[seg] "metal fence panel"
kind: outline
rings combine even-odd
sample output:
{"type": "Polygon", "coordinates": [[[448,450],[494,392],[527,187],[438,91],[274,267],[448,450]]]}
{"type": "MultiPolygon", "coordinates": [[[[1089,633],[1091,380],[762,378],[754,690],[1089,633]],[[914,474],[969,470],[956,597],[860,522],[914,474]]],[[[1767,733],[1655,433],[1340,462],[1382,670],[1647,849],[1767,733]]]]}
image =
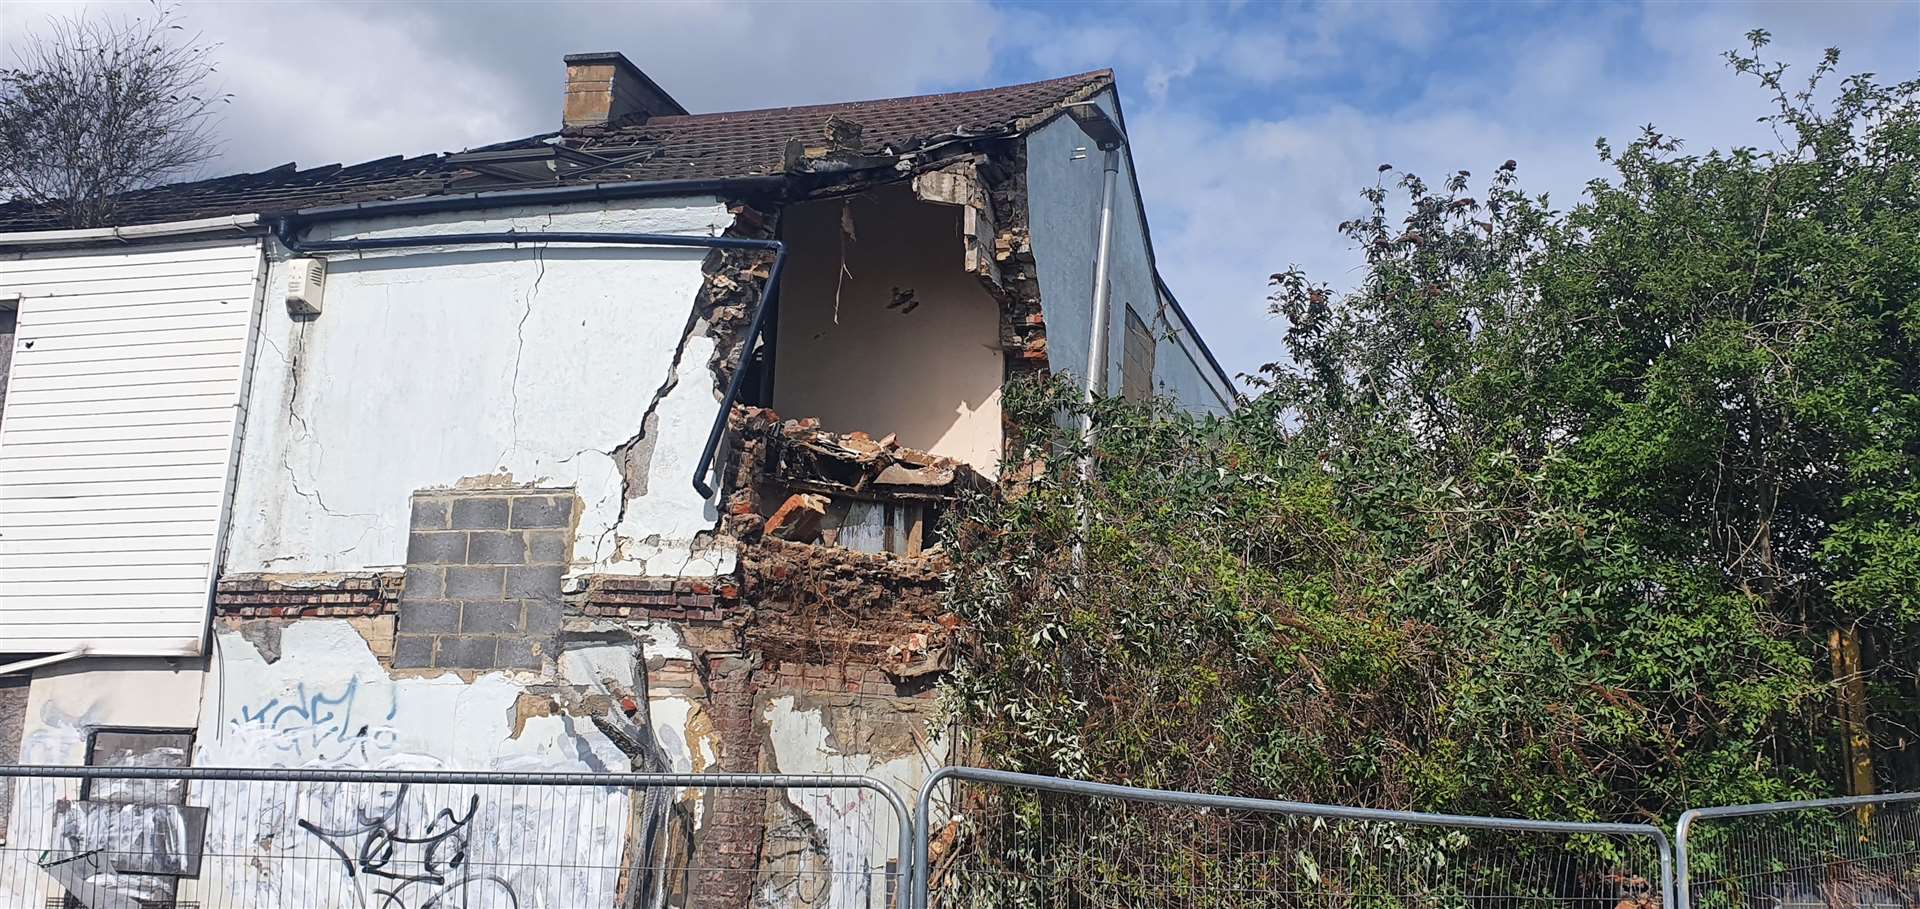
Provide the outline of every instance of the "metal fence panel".
{"type": "Polygon", "coordinates": [[[1313,907],[1317,909],[1389,909],[1399,907],[1562,907],[1566,909],[1651,909],[1672,904],[1669,847],[1660,829],[1643,825],[1562,823],[1396,812],[1139,789],[967,768],[946,768],[924,785],[916,815],[915,876],[921,909],[983,909],[987,907],[1313,907]]]}
{"type": "Polygon", "coordinates": [[[910,829],[904,801],[889,786],[866,777],[721,774],[547,774],[296,770],[0,767],[0,782],[13,787],[15,798],[0,855],[0,906],[9,909],[228,909],[626,909],[630,907],[783,906],[885,909],[901,897],[910,829]]]}
{"type": "Polygon", "coordinates": [[[1920,906],[1920,792],[1885,795],[1696,809],[1683,813],[1676,826],[1676,847],[1682,909],[1840,909],[1920,906]]]}

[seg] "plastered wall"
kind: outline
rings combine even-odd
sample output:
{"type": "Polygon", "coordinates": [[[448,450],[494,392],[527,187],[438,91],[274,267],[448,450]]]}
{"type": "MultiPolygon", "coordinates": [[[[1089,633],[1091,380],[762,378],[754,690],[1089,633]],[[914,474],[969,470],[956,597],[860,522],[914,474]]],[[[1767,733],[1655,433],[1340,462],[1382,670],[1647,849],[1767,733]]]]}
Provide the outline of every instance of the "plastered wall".
{"type": "MultiPolygon", "coordinates": [[[[1053,370],[1084,378],[1088,366],[1093,288],[1103,181],[1102,154],[1069,117],[1060,117],[1032,132],[1026,143],[1031,238],[1046,317],[1049,360],[1053,370]]],[[[1106,389],[1115,394],[1120,389],[1127,305],[1150,320],[1157,338],[1154,375],[1155,392],[1191,410],[1219,413],[1229,408],[1232,392],[1206,362],[1189,327],[1169,305],[1164,306],[1156,283],[1130,161],[1121,154],[1110,259],[1111,304],[1109,311],[1106,389]]],[[[1117,119],[1113,94],[1104,93],[1092,100],[1117,119]]]]}
{"type": "MultiPolygon", "coordinates": [[[[312,572],[396,567],[405,563],[409,495],[434,486],[531,484],[576,488],[583,502],[572,550],[576,568],[601,572],[700,575],[731,570],[731,549],[694,539],[714,526],[717,513],[690,488],[692,469],[718,404],[708,364],[713,342],[686,330],[701,281],[702,249],[558,246],[554,247],[451,247],[330,256],[324,312],[313,318],[292,318],[283,305],[287,275],[281,254],[271,264],[227,557],[226,572],[312,572]],[[624,486],[616,449],[638,436],[650,407],[654,416],[642,471],[624,486]]],[[[317,226],[312,238],[519,230],[629,231],[715,235],[731,222],[724,205],[711,198],[653,201],[611,208],[600,202],[571,208],[397,217],[317,226]]]]}
{"type": "Polygon", "coordinates": [[[790,206],[782,215],[791,257],[781,290],[774,409],[785,417],[818,417],[824,429],[836,432],[864,431],[877,438],[894,433],[903,445],[963,461],[990,475],[998,466],[1002,432],[999,398],[1005,359],[999,348],[999,308],[975,276],[964,271],[959,207],[917,201],[906,186],[890,186],[852,197],[790,206]]]}

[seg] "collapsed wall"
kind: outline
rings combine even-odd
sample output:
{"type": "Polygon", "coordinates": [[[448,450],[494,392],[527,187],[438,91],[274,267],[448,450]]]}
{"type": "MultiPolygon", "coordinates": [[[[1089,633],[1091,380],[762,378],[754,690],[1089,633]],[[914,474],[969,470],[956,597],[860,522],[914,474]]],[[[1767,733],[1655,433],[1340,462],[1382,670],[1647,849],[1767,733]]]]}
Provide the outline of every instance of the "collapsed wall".
{"type": "MultiPolygon", "coordinates": [[[[562,388],[567,352],[536,354],[537,333],[513,340],[513,376],[481,399],[506,401],[512,416],[497,468],[445,474],[399,495],[384,475],[374,498],[340,471],[359,445],[402,444],[404,399],[367,418],[324,391],[357,361],[338,352],[357,339],[323,333],[357,289],[384,297],[412,291],[414,279],[365,263],[336,275],[327,316],[266,326],[260,367],[272,405],[250,414],[235,556],[217,584],[211,660],[176,735],[179,765],[575,772],[863,774],[910,794],[946,757],[934,694],[959,624],[942,606],[939,520],[957,495],[992,484],[969,464],[864,432],[828,433],[814,420],[740,403],[730,412],[718,503],[681,502],[693,459],[708,395],[752,359],[743,331],[770,273],[766,254],[714,250],[698,262],[698,288],[677,340],[658,344],[668,368],[643,388],[609,388],[629,417],[592,416],[585,429],[560,422],[582,408],[541,403],[562,388]],[[377,551],[405,548],[382,569],[377,551]],[[377,417],[385,434],[359,431],[377,417]]],[[[204,849],[259,859],[167,885],[173,900],[306,906],[315,892],[363,906],[386,886],[355,851],[372,838],[458,837],[466,869],[489,863],[512,906],[886,906],[893,896],[854,870],[895,871],[897,830],[868,793],[706,788],[647,794],[601,789],[491,794],[471,811],[421,792],[363,789],[243,815],[223,813],[219,786],[182,793],[176,809],[205,808],[204,849]],[[337,863],[282,862],[319,836],[344,857],[337,863]],[[568,830],[559,848],[537,833],[568,830]]],[[[969,155],[927,170],[911,182],[916,199],[962,211],[962,266],[997,305],[1005,374],[1045,368],[1045,338],[1024,231],[1018,163],[969,155]]],[[[83,685],[35,686],[22,746],[23,762],[82,764],[102,760],[100,698],[83,685]]],[[[475,288],[526,284],[498,308],[522,333],[578,317],[554,308],[599,277],[572,262],[540,260],[526,276],[503,261],[475,260],[475,288]]],[[[730,236],[775,237],[778,206],[728,205],[730,236]]],[[[48,781],[21,785],[17,806],[88,799],[79,787],[48,781]]],[[[46,876],[3,873],[0,892],[25,900],[61,897],[46,876]]],[[[106,905],[161,876],[107,871],[94,880],[106,905]]],[[[528,216],[511,216],[514,230],[550,227],[528,216]]],[[[136,749],[129,764],[176,760],[136,749]]],[[[28,824],[34,812],[14,809],[11,824],[28,824]]]]}

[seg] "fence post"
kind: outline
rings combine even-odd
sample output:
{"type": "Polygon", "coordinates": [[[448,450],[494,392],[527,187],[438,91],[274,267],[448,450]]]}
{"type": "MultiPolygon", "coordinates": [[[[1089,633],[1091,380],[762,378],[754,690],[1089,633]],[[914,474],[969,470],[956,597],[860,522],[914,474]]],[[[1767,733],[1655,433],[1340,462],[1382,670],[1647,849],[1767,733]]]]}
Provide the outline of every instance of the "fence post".
{"type": "Polygon", "coordinates": [[[1688,855],[1688,838],[1693,823],[1700,814],[1701,809],[1688,809],[1680,815],[1675,825],[1674,860],[1673,880],[1676,902],[1671,903],[1677,909],[1688,909],[1691,897],[1690,889],[1688,855]]]}

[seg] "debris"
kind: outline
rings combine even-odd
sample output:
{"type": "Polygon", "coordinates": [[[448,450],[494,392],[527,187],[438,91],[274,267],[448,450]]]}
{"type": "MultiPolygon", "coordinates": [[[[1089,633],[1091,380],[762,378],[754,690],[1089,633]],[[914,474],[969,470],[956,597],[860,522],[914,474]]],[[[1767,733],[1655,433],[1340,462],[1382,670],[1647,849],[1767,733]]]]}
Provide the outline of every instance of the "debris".
{"type": "MultiPolygon", "coordinates": [[[[876,443],[866,433],[856,431],[846,435],[839,441],[842,447],[860,454],[864,457],[876,457],[885,451],[888,443],[876,443]]],[[[890,434],[887,438],[889,444],[894,437],[890,434]]]]}
{"type": "Polygon", "coordinates": [[[825,495],[798,493],[790,496],[785,501],[766,522],[764,531],[767,535],[793,542],[810,542],[819,538],[822,519],[831,500],[825,495]]]}
{"type": "Polygon", "coordinates": [[[902,446],[893,433],[876,441],[866,432],[829,433],[813,419],[782,419],[769,409],[739,405],[734,410],[732,424],[743,444],[739,490],[728,506],[732,532],[743,539],[761,538],[821,545],[893,557],[922,558],[931,552],[928,527],[939,520],[941,510],[964,490],[987,488],[988,482],[968,466],[953,459],[902,446]]]}
{"type": "Polygon", "coordinates": [[[914,632],[901,641],[889,647],[881,670],[897,682],[903,682],[924,676],[946,671],[952,667],[951,650],[944,638],[938,642],[933,641],[926,632],[914,632]]]}
{"type": "Polygon", "coordinates": [[[954,479],[953,469],[932,466],[920,467],[910,467],[903,463],[897,463],[884,468],[875,479],[878,485],[897,486],[943,487],[951,484],[954,479]]]}

